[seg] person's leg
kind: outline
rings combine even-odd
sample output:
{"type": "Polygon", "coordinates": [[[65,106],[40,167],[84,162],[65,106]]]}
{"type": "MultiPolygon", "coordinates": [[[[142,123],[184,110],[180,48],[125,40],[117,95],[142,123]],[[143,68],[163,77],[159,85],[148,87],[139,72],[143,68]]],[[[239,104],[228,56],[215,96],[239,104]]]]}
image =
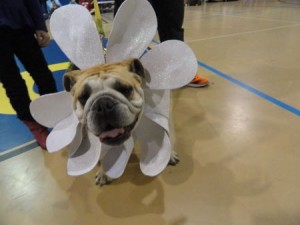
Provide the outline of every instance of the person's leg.
{"type": "Polygon", "coordinates": [[[0,80],[3,85],[4,89],[6,90],[6,94],[10,100],[12,106],[15,110],[19,119],[28,127],[35,138],[41,147],[45,149],[46,147],[46,139],[49,133],[47,129],[36,122],[34,120],[31,115],[29,108],[30,103],[30,99],[26,85],[24,81],[21,76],[14,57],[15,35],[20,35],[13,30],[6,28],[8,29],[0,29],[0,80]]]}
{"type": "Polygon", "coordinates": [[[20,74],[19,69],[16,64],[14,57],[13,46],[12,48],[13,43],[12,40],[14,35],[12,30],[8,29],[1,29],[0,32],[0,79],[12,106],[15,110],[17,112],[17,116],[22,120],[29,120],[34,121],[29,111],[30,100],[25,82],[22,78],[20,74]]]}
{"type": "MultiPolygon", "coordinates": [[[[184,1],[182,0],[149,0],[149,1],[152,5],[156,14],[158,22],[158,30],[161,43],[162,42],[167,40],[174,39],[183,41],[183,27],[182,29],[184,14],[184,1]]],[[[121,5],[125,0],[115,0],[114,12],[114,16],[115,15],[121,5]]]]}
{"type": "MultiPolygon", "coordinates": [[[[159,37],[161,42],[169,40],[177,40],[184,41],[184,31],[183,27],[184,13],[184,0],[149,0],[153,7],[157,17],[158,25],[158,29],[159,37]]],[[[196,74],[195,77],[188,86],[197,87],[203,87],[209,85],[209,80],[206,78],[196,74]]],[[[115,0],[115,14],[120,6],[125,0],[115,0]]]]}
{"type": "Polygon", "coordinates": [[[184,30],[182,26],[183,26],[184,13],[184,0],[153,0],[151,1],[157,17],[158,23],[158,31],[161,43],[162,42],[168,40],[177,40],[184,41],[184,30]]]}
{"type": "Polygon", "coordinates": [[[14,44],[14,50],[17,56],[23,64],[25,68],[29,73],[37,85],[39,90],[40,95],[42,95],[57,92],[55,81],[51,72],[48,67],[47,63],[41,50],[32,32],[26,30],[19,35],[14,44]]]}
{"type": "Polygon", "coordinates": [[[118,10],[121,5],[125,0],[115,0],[114,7],[114,16],[116,14],[118,10]]]}
{"type": "MultiPolygon", "coordinates": [[[[169,40],[177,40],[184,41],[184,29],[182,28],[183,24],[184,16],[184,0],[152,0],[152,4],[156,13],[158,21],[158,31],[161,42],[169,40]]],[[[208,85],[209,81],[207,78],[203,77],[198,74],[196,74],[194,78],[187,86],[194,87],[203,87],[208,85]]]]}

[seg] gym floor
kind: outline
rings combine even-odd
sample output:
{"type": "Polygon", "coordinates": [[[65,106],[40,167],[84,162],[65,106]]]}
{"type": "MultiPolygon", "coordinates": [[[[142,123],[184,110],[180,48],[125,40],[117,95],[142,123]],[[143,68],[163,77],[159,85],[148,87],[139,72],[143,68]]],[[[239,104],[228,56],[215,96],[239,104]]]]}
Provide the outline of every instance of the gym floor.
{"type": "MultiPolygon", "coordinates": [[[[193,88],[185,87],[172,92],[172,113],[175,139],[174,148],[179,154],[181,161],[176,167],[169,167],[159,176],[152,178],[146,177],[140,172],[138,158],[132,157],[123,176],[108,186],[99,187],[94,184],[94,176],[97,169],[83,176],[71,177],[66,175],[66,152],[50,154],[37,147],[33,147],[23,153],[0,162],[0,225],[100,225],[270,225],[300,225],[300,117],[300,0],[277,1],[273,0],[242,0],[231,2],[207,3],[199,6],[187,6],[185,16],[185,41],[194,51],[198,60],[200,74],[210,79],[210,86],[203,88],[193,88]]],[[[104,28],[109,32],[111,23],[107,23],[104,28]]],[[[1,131],[1,138],[5,137],[6,133],[1,131]]]]}

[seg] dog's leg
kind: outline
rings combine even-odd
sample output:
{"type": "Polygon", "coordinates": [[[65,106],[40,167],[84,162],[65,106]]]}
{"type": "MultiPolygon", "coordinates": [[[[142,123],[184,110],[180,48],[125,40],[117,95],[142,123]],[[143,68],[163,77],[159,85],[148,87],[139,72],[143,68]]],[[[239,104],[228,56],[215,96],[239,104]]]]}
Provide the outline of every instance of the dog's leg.
{"type": "Polygon", "coordinates": [[[168,165],[174,166],[178,164],[180,161],[179,157],[176,151],[172,150],[171,157],[169,162],[168,165]]]}
{"type": "Polygon", "coordinates": [[[95,184],[101,186],[107,185],[111,183],[113,179],[104,174],[105,173],[101,170],[103,169],[98,169],[100,170],[96,173],[95,180],[95,184]]]}

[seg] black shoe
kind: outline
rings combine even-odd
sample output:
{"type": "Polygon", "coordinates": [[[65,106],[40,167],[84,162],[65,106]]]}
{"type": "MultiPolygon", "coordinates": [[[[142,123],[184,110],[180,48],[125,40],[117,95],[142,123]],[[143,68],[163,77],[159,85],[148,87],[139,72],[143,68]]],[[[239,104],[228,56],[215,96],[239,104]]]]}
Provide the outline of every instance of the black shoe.
{"type": "Polygon", "coordinates": [[[201,0],[190,0],[188,4],[190,6],[202,5],[201,4],[201,0]]]}

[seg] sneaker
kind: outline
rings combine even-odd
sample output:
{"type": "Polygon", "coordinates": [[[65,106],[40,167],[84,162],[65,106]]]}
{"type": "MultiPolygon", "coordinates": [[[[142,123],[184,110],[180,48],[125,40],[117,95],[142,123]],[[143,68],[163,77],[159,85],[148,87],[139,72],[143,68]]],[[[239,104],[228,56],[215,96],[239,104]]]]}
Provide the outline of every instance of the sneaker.
{"type": "Polygon", "coordinates": [[[46,150],[46,141],[47,137],[49,134],[49,132],[47,128],[41,125],[34,121],[30,121],[22,120],[22,121],[29,129],[40,146],[42,148],[46,150]]]}
{"type": "Polygon", "coordinates": [[[196,74],[194,78],[187,86],[192,87],[204,87],[208,85],[209,84],[209,80],[208,79],[197,74],[196,74]]]}
{"type": "Polygon", "coordinates": [[[189,0],[188,3],[189,6],[192,6],[201,5],[201,1],[199,0],[189,0]]]}

